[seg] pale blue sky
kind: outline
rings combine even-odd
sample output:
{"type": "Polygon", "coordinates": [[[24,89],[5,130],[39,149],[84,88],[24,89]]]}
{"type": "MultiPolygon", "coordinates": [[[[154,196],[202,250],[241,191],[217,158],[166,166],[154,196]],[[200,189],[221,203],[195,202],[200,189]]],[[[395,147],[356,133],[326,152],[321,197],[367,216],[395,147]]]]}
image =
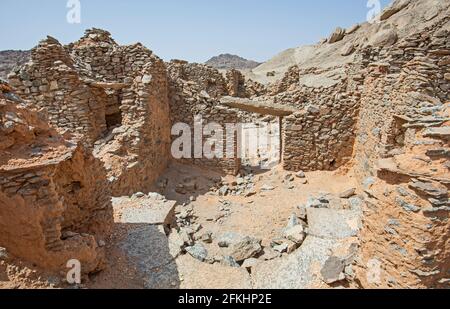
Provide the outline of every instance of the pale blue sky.
{"type": "MultiPolygon", "coordinates": [[[[368,10],[367,6],[368,0],[81,0],[81,24],[69,24],[66,20],[67,10],[67,0],[1,0],[0,28],[2,32],[0,43],[0,50],[11,49],[30,49],[48,34],[55,37],[65,44],[77,40],[87,28],[96,27],[108,30],[120,45],[141,42],[165,60],[178,59],[201,62],[221,53],[231,53],[259,61],[265,61],[281,51],[293,47],[317,42],[320,38],[325,37],[337,26],[348,27],[355,23],[365,21],[368,10]]],[[[382,7],[388,5],[391,0],[381,0],[382,7]]]]}

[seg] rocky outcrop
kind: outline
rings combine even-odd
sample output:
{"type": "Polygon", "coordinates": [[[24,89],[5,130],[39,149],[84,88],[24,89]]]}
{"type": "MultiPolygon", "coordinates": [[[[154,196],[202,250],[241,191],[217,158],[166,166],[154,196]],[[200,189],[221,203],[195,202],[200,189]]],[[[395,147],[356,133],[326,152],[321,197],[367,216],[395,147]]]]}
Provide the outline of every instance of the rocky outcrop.
{"type": "Polygon", "coordinates": [[[0,78],[6,79],[8,74],[16,67],[24,64],[29,61],[30,57],[30,51],[8,50],[4,51],[0,51],[0,78]]]}
{"type": "Polygon", "coordinates": [[[344,37],[346,33],[346,30],[339,27],[338,28],[337,27],[333,33],[332,33],[328,39],[328,43],[331,44],[335,43],[342,40],[344,37]]]}
{"type": "Polygon", "coordinates": [[[217,69],[223,69],[228,70],[232,69],[241,70],[252,69],[261,64],[257,62],[250,60],[245,59],[236,55],[226,54],[221,54],[221,55],[213,57],[206,62],[205,64],[217,69]]]}

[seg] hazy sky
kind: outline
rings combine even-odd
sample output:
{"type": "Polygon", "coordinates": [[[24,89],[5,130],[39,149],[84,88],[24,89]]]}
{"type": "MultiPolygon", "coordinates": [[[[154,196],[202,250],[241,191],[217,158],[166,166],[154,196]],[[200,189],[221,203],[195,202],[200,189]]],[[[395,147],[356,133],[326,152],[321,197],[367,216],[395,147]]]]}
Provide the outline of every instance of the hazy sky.
{"type": "MultiPolygon", "coordinates": [[[[66,17],[69,10],[66,6],[69,0],[1,0],[0,28],[3,34],[0,40],[0,50],[11,49],[29,49],[48,34],[53,36],[65,44],[76,40],[83,35],[85,29],[95,27],[108,30],[119,44],[129,44],[141,42],[165,60],[176,58],[199,62],[203,62],[213,56],[223,53],[237,54],[243,57],[263,62],[285,49],[301,45],[314,43],[323,37],[327,37],[336,26],[347,27],[366,20],[368,0],[79,0],[81,4],[81,24],[68,24],[66,17]]],[[[381,0],[382,7],[388,5],[391,0],[381,0]]]]}

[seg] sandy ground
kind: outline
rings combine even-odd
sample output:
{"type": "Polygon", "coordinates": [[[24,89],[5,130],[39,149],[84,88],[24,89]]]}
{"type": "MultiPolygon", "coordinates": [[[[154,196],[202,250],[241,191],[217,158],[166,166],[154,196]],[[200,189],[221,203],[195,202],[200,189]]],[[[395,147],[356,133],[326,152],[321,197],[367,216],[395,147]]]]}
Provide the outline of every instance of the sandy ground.
{"type": "MultiPolygon", "coordinates": [[[[177,200],[176,214],[180,213],[187,207],[193,209],[193,224],[200,224],[201,228],[198,233],[212,232],[214,242],[210,244],[204,244],[210,256],[218,256],[226,254],[229,249],[219,248],[216,243],[217,237],[227,232],[233,232],[261,239],[263,246],[268,246],[273,238],[279,237],[282,230],[288,223],[288,218],[298,210],[297,206],[305,203],[309,196],[319,193],[327,193],[338,194],[356,185],[353,178],[340,172],[320,172],[306,173],[307,184],[303,184],[304,180],[296,177],[292,182],[282,181],[291,175],[278,167],[269,171],[256,171],[253,180],[255,195],[249,197],[239,196],[220,196],[215,192],[220,175],[213,172],[190,166],[173,164],[161,179],[167,186],[163,189],[159,188],[159,192],[169,200],[177,200]],[[181,194],[177,193],[179,184],[194,184],[197,189],[181,194]],[[220,218],[221,210],[224,201],[229,202],[229,211],[227,216],[220,218]],[[269,191],[260,191],[263,186],[274,187],[269,191]]],[[[144,266],[124,255],[122,244],[127,241],[127,233],[137,226],[116,224],[112,238],[108,243],[108,269],[90,278],[83,286],[91,288],[139,288],[150,287],[181,288],[196,288],[210,285],[218,288],[232,286],[230,282],[247,286],[248,281],[241,269],[234,269],[216,264],[212,265],[196,261],[188,255],[181,255],[174,260],[168,255],[165,274],[160,283],[147,283],[153,272],[155,277],[159,277],[160,266],[154,269],[144,266]],[[223,273],[219,281],[213,278],[218,273],[223,273]],[[191,275],[196,280],[190,280],[191,275]]],[[[228,176],[222,179],[231,184],[237,178],[228,176]]],[[[149,248],[137,248],[138,252],[149,248]]]]}

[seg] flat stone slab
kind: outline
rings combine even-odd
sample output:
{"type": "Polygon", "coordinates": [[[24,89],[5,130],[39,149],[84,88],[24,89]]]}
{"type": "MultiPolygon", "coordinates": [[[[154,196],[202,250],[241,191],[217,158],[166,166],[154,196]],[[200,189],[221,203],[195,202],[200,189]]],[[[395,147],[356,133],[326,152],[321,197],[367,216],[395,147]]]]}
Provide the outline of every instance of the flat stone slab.
{"type": "Polygon", "coordinates": [[[252,276],[254,288],[259,289],[304,289],[316,287],[322,284],[320,276],[320,271],[331,254],[332,249],[337,245],[337,240],[331,239],[323,239],[311,236],[307,236],[304,242],[300,248],[289,255],[282,258],[260,263],[252,269],[252,276]]]}
{"type": "Polygon", "coordinates": [[[247,99],[232,97],[223,97],[220,101],[221,104],[230,107],[239,109],[244,111],[266,115],[270,115],[279,117],[288,116],[298,111],[294,108],[287,106],[266,101],[258,101],[247,99]]]}
{"type": "Polygon", "coordinates": [[[113,206],[117,223],[142,224],[144,223],[152,225],[168,225],[174,216],[174,210],[176,205],[176,201],[161,201],[148,198],[113,198],[113,206]]]}
{"type": "Polygon", "coordinates": [[[164,232],[162,227],[158,226],[147,225],[134,228],[128,231],[128,233],[123,241],[119,245],[122,250],[131,258],[135,261],[138,266],[144,270],[156,268],[168,263],[173,258],[170,253],[168,239],[164,232]]]}
{"type": "Polygon", "coordinates": [[[162,289],[175,288],[179,287],[179,275],[170,249],[168,238],[165,234],[162,226],[144,224],[136,226],[129,230],[127,234],[119,245],[129,261],[136,269],[140,275],[144,283],[144,287],[150,289],[162,289]]]}
{"type": "Polygon", "coordinates": [[[423,133],[424,137],[438,138],[441,139],[448,141],[450,140],[450,126],[445,126],[441,127],[433,128],[429,128],[423,133]]]}
{"type": "Polygon", "coordinates": [[[309,229],[307,234],[318,237],[333,239],[342,239],[357,236],[358,233],[362,226],[361,213],[357,211],[347,210],[339,210],[323,208],[320,209],[316,208],[307,208],[307,214],[309,229]]]}

